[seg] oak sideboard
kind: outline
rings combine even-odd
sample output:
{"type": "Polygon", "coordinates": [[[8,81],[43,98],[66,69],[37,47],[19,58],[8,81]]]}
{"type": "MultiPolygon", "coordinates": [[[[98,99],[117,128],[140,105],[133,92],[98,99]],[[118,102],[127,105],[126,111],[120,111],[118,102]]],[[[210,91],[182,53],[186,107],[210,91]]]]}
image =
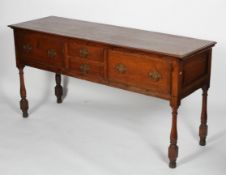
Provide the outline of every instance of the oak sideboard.
{"type": "Polygon", "coordinates": [[[55,92],[58,104],[62,102],[63,87],[61,85],[61,74],[65,75],[135,92],[168,100],[172,110],[172,123],[170,135],[170,145],[168,149],[169,165],[172,169],[176,167],[176,160],[178,155],[177,136],[177,112],[183,98],[201,88],[203,91],[202,102],[201,123],[199,129],[200,145],[204,146],[206,144],[207,128],[207,92],[210,86],[211,64],[211,51],[216,42],[160,33],[109,25],[57,17],[53,16],[43,18],[8,26],[13,29],[14,33],[16,56],[16,65],[19,70],[20,84],[20,94],[21,96],[20,107],[23,113],[23,117],[28,117],[28,109],[29,107],[26,93],[23,70],[25,66],[29,66],[43,70],[54,72],[56,81],[55,92]]]}

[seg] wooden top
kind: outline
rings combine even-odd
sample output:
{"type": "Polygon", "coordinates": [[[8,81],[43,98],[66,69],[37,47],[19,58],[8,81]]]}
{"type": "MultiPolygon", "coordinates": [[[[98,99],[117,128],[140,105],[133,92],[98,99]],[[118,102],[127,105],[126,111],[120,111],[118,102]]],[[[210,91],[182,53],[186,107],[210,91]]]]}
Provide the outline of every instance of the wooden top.
{"type": "Polygon", "coordinates": [[[216,42],[185,37],[166,34],[156,32],[152,32],[141,30],[109,25],[83,21],[63,18],[59,17],[51,16],[49,17],[43,18],[22,23],[11,25],[8,27],[15,28],[27,29],[29,30],[47,33],[81,39],[89,40],[110,45],[123,47],[136,49],[149,52],[160,53],[166,55],[175,57],[182,58],[186,57],[194,53],[208,48],[214,46],[216,42]]]}

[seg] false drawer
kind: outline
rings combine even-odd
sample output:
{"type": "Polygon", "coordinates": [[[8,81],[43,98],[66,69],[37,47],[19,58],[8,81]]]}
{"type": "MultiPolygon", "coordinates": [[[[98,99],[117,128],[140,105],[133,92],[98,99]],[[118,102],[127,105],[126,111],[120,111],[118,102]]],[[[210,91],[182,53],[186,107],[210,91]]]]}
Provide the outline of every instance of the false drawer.
{"type": "Polygon", "coordinates": [[[78,76],[84,79],[87,79],[95,81],[96,80],[104,80],[104,68],[103,64],[100,64],[95,62],[84,60],[80,60],[72,57],[70,58],[69,59],[69,67],[68,71],[74,75],[74,76],[78,76]]]}
{"type": "Polygon", "coordinates": [[[64,60],[64,41],[59,37],[57,37],[49,35],[41,34],[34,32],[26,32],[20,31],[22,32],[17,33],[19,42],[17,42],[21,44],[17,44],[17,48],[18,54],[21,59],[27,63],[31,63],[36,62],[40,64],[46,65],[47,64],[50,66],[55,67],[59,67],[63,66],[64,60]]]}
{"type": "Polygon", "coordinates": [[[108,77],[110,82],[123,84],[127,86],[130,86],[146,90],[146,91],[150,91],[154,93],[158,93],[169,94],[170,92],[171,70],[171,64],[168,62],[160,59],[156,56],[152,56],[127,52],[123,52],[115,50],[110,50],[108,54],[108,77]]]}
{"type": "Polygon", "coordinates": [[[93,44],[88,43],[84,41],[70,40],[68,42],[68,53],[67,51],[68,56],[69,56],[81,59],[88,60],[92,61],[103,62],[104,58],[104,48],[100,46],[93,44]]]}

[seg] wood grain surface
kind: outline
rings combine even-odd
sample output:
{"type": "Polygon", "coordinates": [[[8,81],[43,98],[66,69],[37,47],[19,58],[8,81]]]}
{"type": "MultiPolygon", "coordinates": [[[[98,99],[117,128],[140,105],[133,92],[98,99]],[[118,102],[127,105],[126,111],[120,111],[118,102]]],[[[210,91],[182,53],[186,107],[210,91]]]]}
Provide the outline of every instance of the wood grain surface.
{"type": "Polygon", "coordinates": [[[104,24],[89,22],[78,20],[64,18],[60,17],[50,16],[43,18],[39,19],[21,23],[12,25],[9,27],[15,28],[19,28],[32,30],[42,32],[71,37],[73,38],[84,39],[102,43],[107,44],[123,47],[159,53],[180,58],[183,58],[192,54],[198,51],[211,47],[216,44],[216,42],[197,39],[166,34],[135,29],[104,24]]]}

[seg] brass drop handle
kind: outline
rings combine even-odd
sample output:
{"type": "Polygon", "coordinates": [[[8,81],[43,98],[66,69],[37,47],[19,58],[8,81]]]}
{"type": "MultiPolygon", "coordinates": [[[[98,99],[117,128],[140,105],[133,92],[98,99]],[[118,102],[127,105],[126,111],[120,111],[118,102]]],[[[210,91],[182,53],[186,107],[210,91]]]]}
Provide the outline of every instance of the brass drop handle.
{"type": "Polygon", "coordinates": [[[80,57],[85,58],[87,58],[89,54],[88,50],[86,48],[82,48],[81,50],[80,48],[80,57]]]}
{"type": "Polygon", "coordinates": [[[161,78],[161,74],[160,73],[156,71],[152,71],[151,73],[150,71],[148,75],[151,80],[155,81],[159,81],[161,78]]]}
{"type": "Polygon", "coordinates": [[[25,44],[24,43],[23,48],[27,53],[31,52],[32,48],[33,47],[29,44],[25,44]]]}
{"type": "Polygon", "coordinates": [[[90,66],[87,64],[81,64],[79,68],[80,68],[80,72],[83,74],[87,74],[90,70],[90,66]]]}
{"type": "Polygon", "coordinates": [[[128,69],[124,66],[126,65],[124,65],[120,63],[121,64],[117,64],[115,68],[116,68],[116,70],[120,73],[125,73],[127,70],[128,69]]]}
{"type": "Polygon", "coordinates": [[[55,58],[57,54],[55,50],[53,49],[49,49],[47,52],[49,58],[55,58]]]}

